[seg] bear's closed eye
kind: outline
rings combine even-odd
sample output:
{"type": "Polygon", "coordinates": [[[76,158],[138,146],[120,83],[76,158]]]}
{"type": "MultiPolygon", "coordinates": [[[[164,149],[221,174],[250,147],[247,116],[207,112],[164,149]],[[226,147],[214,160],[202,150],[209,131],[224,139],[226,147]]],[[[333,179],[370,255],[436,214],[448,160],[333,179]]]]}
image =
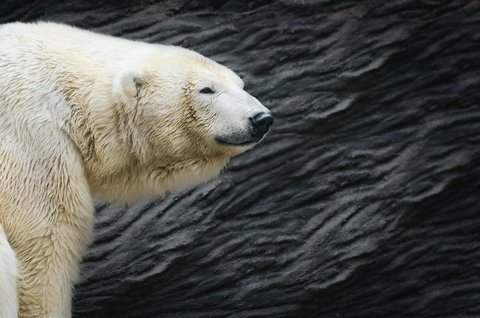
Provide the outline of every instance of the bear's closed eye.
{"type": "Polygon", "coordinates": [[[214,92],[210,87],[206,87],[202,89],[201,88],[200,93],[205,94],[213,94],[214,92]]]}

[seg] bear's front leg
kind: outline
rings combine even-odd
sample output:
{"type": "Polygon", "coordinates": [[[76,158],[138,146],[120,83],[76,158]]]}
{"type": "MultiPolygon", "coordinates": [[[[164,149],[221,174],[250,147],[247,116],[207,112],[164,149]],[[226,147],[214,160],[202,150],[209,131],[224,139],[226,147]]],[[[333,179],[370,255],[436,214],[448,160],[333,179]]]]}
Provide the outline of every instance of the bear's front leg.
{"type": "Polygon", "coordinates": [[[22,232],[19,236],[19,243],[16,250],[20,269],[20,278],[18,282],[19,306],[19,318],[65,318],[71,317],[71,298],[72,284],[77,279],[79,263],[90,239],[93,219],[93,208],[91,202],[79,207],[67,209],[64,205],[58,205],[48,213],[41,211],[45,216],[40,222],[29,226],[27,230],[22,227],[22,232]]]}

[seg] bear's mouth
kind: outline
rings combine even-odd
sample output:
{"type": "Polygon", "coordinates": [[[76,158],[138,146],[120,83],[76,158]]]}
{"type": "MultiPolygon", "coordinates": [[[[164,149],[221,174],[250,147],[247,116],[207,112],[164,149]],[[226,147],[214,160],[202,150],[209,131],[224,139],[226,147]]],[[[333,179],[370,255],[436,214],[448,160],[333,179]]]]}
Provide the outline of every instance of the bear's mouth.
{"type": "Polygon", "coordinates": [[[258,140],[250,139],[252,140],[242,141],[230,141],[223,138],[217,137],[215,139],[217,143],[224,145],[231,146],[244,146],[253,144],[258,142],[258,140]]]}

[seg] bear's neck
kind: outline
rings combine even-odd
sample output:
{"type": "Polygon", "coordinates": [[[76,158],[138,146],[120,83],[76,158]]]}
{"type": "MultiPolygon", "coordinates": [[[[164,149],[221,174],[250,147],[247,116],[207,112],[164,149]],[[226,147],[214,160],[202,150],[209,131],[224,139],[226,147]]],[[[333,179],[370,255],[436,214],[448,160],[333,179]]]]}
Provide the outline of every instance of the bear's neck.
{"type": "Polygon", "coordinates": [[[97,198],[111,202],[113,201],[117,202],[132,203],[141,200],[162,196],[167,192],[187,189],[202,183],[213,178],[218,175],[229,159],[206,160],[198,159],[186,159],[181,161],[165,163],[160,162],[155,165],[140,165],[132,166],[116,172],[92,176],[90,180],[93,195],[97,198]]]}

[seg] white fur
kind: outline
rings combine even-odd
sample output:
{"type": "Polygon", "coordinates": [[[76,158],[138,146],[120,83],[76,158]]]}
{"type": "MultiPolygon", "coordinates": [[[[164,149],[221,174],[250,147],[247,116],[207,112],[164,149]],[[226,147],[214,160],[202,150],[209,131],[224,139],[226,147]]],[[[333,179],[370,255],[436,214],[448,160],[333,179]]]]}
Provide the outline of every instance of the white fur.
{"type": "Polygon", "coordinates": [[[18,276],[16,264],[15,254],[8,243],[7,238],[1,226],[0,227],[0,317],[5,318],[13,318],[17,317],[18,305],[17,301],[16,284],[17,276],[18,276]]]}
{"type": "Polygon", "coordinates": [[[196,185],[217,175],[231,157],[252,147],[249,118],[260,112],[269,112],[258,101],[243,90],[243,82],[234,72],[194,52],[182,48],[148,44],[110,37],[62,25],[50,23],[26,24],[14,23],[0,26],[0,222],[8,236],[9,245],[2,232],[0,240],[0,318],[15,317],[17,294],[19,299],[19,317],[70,318],[71,287],[77,276],[79,261],[91,238],[94,208],[92,202],[95,197],[111,201],[133,201],[196,185]],[[244,145],[220,144],[218,138],[249,143],[244,145]],[[215,91],[210,94],[200,93],[203,87],[210,87],[215,91]],[[15,292],[16,262],[20,277],[15,292]]]}

